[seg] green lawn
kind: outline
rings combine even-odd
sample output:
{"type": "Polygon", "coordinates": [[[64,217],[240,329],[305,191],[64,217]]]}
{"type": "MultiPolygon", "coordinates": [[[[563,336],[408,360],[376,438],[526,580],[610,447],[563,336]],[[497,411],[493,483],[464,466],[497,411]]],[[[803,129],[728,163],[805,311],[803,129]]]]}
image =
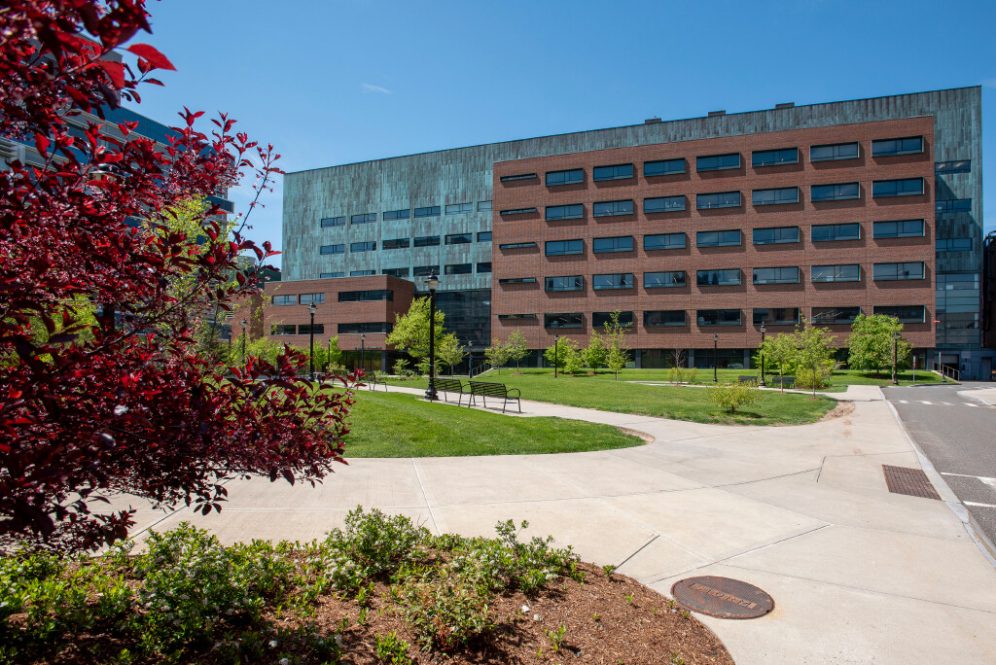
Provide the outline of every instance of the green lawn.
{"type": "Polygon", "coordinates": [[[409,394],[374,392],[363,389],[356,392],[356,401],[349,417],[351,430],[346,439],[346,458],[453,456],[577,452],[621,448],[642,445],[643,440],[611,426],[557,418],[518,418],[462,407],[428,403],[423,399],[409,394]]]}
{"type": "MultiPolygon", "coordinates": [[[[623,370],[618,381],[610,374],[563,376],[554,379],[551,370],[541,369],[505,369],[500,375],[492,371],[482,376],[482,380],[499,381],[521,390],[523,398],[581,407],[706,423],[772,425],[788,425],[809,423],[818,420],[836,404],[834,400],[821,396],[814,399],[809,395],[763,391],[760,399],[755,405],[733,414],[725,412],[713,403],[708,389],[693,387],[667,386],[651,386],[631,382],[639,380],[662,380],[652,373],[666,370],[623,370]]],[[[391,382],[411,387],[426,387],[425,379],[391,382]]]]}

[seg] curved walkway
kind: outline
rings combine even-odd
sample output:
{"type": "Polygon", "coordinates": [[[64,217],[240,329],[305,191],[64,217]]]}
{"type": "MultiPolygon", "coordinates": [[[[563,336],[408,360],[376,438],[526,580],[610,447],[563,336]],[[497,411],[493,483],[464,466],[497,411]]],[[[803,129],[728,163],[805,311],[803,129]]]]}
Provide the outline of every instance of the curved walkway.
{"type": "MultiPolygon", "coordinates": [[[[767,590],[777,602],[773,613],[754,621],[730,621],[701,617],[722,639],[738,663],[937,663],[993,664],[996,660],[996,571],[945,502],[888,493],[881,464],[921,468],[919,457],[878,387],[853,386],[843,398],[854,401],[854,411],[847,416],[800,427],[752,427],[708,425],[523,401],[524,416],[558,416],[625,427],[654,437],[649,445],[622,450],[552,455],[400,459],[356,459],[315,488],[257,479],[230,482],[230,499],[222,513],[203,517],[184,509],[168,515],[142,510],[138,526],[166,529],[185,519],[216,532],[225,542],[258,538],[310,540],[341,524],[345,513],[356,504],[407,514],[436,531],[490,536],[495,522],[510,518],[530,521],[530,533],[554,535],[560,544],[572,544],[585,560],[611,565],[667,595],[674,580],[693,575],[722,575],[749,581],[767,590]]],[[[953,499],[945,486],[936,487],[945,499],[953,499]]]]}

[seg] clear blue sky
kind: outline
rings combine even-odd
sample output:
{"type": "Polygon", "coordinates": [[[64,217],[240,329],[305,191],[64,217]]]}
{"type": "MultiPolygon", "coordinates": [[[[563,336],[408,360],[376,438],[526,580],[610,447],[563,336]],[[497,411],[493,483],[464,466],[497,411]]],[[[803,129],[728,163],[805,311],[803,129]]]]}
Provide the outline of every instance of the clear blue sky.
{"type": "MultiPolygon", "coordinates": [[[[994,97],[996,86],[996,3],[983,1],[848,1],[814,0],[673,2],[510,1],[244,0],[169,0],[149,3],[154,34],[149,40],[172,59],[179,72],[163,72],[164,90],[147,86],[140,112],[172,125],[179,107],[230,112],[244,132],[278,147],[286,171],[504,140],[637,123],[652,115],[668,119],[701,116],[715,108],[734,112],[769,108],[779,102],[811,103],[980,84],[984,85],[984,156],[989,174],[996,167],[994,97]]],[[[254,219],[251,237],[280,244],[280,184],[254,219]]],[[[992,178],[985,178],[986,230],[996,229],[996,194],[992,178]]],[[[232,193],[238,204],[246,199],[240,191],[232,193]]]]}

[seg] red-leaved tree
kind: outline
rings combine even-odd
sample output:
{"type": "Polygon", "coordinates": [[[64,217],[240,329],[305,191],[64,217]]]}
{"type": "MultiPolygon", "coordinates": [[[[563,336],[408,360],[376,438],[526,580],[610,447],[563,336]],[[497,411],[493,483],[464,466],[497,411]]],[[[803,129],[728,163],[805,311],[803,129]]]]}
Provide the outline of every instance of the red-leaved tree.
{"type": "Polygon", "coordinates": [[[274,367],[250,358],[245,368],[226,368],[199,351],[192,334],[204,313],[257,291],[258,265],[273,253],[268,242],[259,247],[237,231],[226,239],[215,209],[206,210],[200,227],[207,242],[194,242],[165,223],[165,212],[177,202],[208,197],[253,174],[259,195],[279,172],[276,153],[233,131],[235,121],[221,114],[207,133],[198,126],[199,114],[185,109],[166,150],[134,133],[135,124],[120,123],[118,136],[96,123],[71,134],[67,119],[85,112],[102,117],[124,99],[139,102],[139,84],[159,84],[149,73],[174,67],[155,47],[131,41],[139,31],[150,32],[144,0],[7,0],[0,12],[0,134],[34,144],[45,163],[39,168],[15,162],[0,172],[0,541],[30,540],[60,547],[91,549],[127,535],[133,511],[113,511],[100,502],[108,493],[127,492],[164,504],[186,503],[207,514],[226,497],[222,481],[234,474],[265,474],[274,479],[317,481],[341,460],[351,391],[318,390],[296,376],[305,358],[289,351],[274,367]],[[89,305],[96,316],[79,316],[79,302],[89,305]],[[249,271],[239,257],[249,254],[257,265],[249,271]]]}

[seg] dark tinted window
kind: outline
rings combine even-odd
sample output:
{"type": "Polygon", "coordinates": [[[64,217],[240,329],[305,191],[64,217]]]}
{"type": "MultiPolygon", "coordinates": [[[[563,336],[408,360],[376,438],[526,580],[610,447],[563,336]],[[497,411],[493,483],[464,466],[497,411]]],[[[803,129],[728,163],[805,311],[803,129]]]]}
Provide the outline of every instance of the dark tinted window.
{"type": "Polygon", "coordinates": [[[544,314],[544,327],[554,329],[575,329],[583,327],[583,313],[557,313],[555,314],[544,314]]]}
{"type": "Polygon", "coordinates": [[[922,135],[921,136],[910,137],[876,140],[872,142],[872,153],[874,157],[901,155],[922,153],[924,150],[924,143],[922,135]]]}
{"type": "Polygon", "coordinates": [[[753,268],[753,283],[758,285],[771,284],[795,284],[800,282],[800,271],[798,267],[793,266],[791,267],[779,267],[753,268]]]}
{"type": "Polygon", "coordinates": [[[492,211],[492,200],[487,200],[485,201],[479,201],[477,205],[477,209],[480,213],[480,211],[492,211]]]}
{"type": "Polygon", "coordinates": [[[643,278],[644,289],[665,288],[672,288],[683,287],[687,285],[687,277],[685,271],[660,271],[656,272],[645,272],[643,278]]]}
{"type": "Polygon", "coordinates": [[[935,202],[936,212],[940,213],[959,212],[970,212],[972,208],[972,199],[937,199],[935,202]]]}
{"type": "Polygon", "coordinates": [[[477,242],[491,242],[492,238],[492,231],[483,231],[477,233],[477,242]]]}
{"type": "MultiPolygon", "coordinates": [[[[611,325],[614,312],[593,312],[592,317],[592,327],[596,330],[603,330],[606,325],[611,325]]],[[[627,328],[633,327],[634,322],[634,313],[631,311],[618,311],[620,327],[627,328]]]]}
{"type": "Polygon", "coordinates": [[[860,147],[857,142],[849,143],[817,145],[811,146],[810,161],[815,162],[854,159],[860,157],[860,147]]]}
{"type": "Polygon", "coordinates": [[[550,241],[545,242],[545,255],[550,256],[578,255],[583,253],[584,249],[583,241],[579,239],[574,239],[570,240],[550,241]]]}
{"type": "Polygon", "coordinates": [[[742,283],[742,274],[740,269],[716,269],[714,270],[698,270],[696,276],[698,286],[721,286],[738,285],[742,283]]]}
{"type": "Polygon", "coordinates": [[[971,160],[952,160],[954,161],[935,162],[935,173],[942,174],[967,173],[971,171],[971,160]]]}
{"type": "Polygon", "coordinates": [[[972,251],[974,246],[972,238],[946,238],[942,239],[936,239],[935,249],[940,252],[959,252],[972,251]]]}
{"type": "Polygon", "coordinates": [[[377,221],[377,213],[364,213],[362,214],[357,214],[350,216],[350,224],[365,224],[375,222],[377,221]]]}
{"type": "Polygon", "coordinates": [[[478,262],[476,268],[477,273],[492,273],[492,262],[488,262],[478,262]]]}
{"type": "Polygon", "coordinates": [[[740,309],[707,309],[705,310],[697,310],[697,322],[699,326],[737,326],[742,325],[742,314],[740,309]]]}
{"type": "Polygon", "coordinates": [[[635,247],[634,237],[630,236],[611,237],[597,238],[593,239],[593,252],[597,254],[602,253],[627,252],[634,251],[635,247]]]}
{"type": "Polygon", "coordinates": [[[570,276],[554,276],[545,278],[545,290],[557,292],[564,291],[579,291],[584,289],[584,278],[580,275],[572,275],[570,276]]]}
{"type": "Polygon", "coordinates": [[[372,251],[376,250],[376,241],[364,241],[362,242],[355,242],[350,244],[350,252],[363,252],[372,251]]]}
{"type": "Polygon", "coordinates": [[[382,269],[382,274],[402,278],[406,278],[409,276],[410,270],[408,267],[403,267],[399,268],[382,269]]]}
{"type": "Polygon", "coordinates": [[[740,191],[734,191],[732,192],[725,192],[702,194],[696,194],[696,203],[698,209],[709,209],[739,207],[743,204],[740,191]]]}
{"type": "Polygon", "coordinates": [[[741,165],[741,155],[737,153],[703,156],[696,157],[697,171],[709,171],[731,169],[738,169],[741,165]]]}
{"type": "Polygon", "coordinates": [[[665,327],[676,326],[678,327],[686,325],[686,312],[683,310],[653,310],[644,312],[644,327],[665,327]]]}
{"type": "Polygon", "coordinates": [[[572,219],[579,219],[584,217],[584,206],[581,204],[571,204],[569,205],[547,206],[545,210],[545,219],[548,221],[554,221],[572,219]]]}
{"type": "Polygon", "coordinates": [[[413,241],[413,247],[421,247],[436,246],[440,245],[440,238],[437,234],[432,236],[427,236],[415,237],[413,241]]]}
{"type": "Polygon", "coordinates": [[[645,177],[662,176],[686,173],[687,168],[686,161],[683,157],[677,159],[661,160],[644,162],[644,173],[645,177]]]}
{"type": "Polygon", "coordinates": [[[759,325],[763,323],[767,325],[793,325],[799,323],[800,319],[800,312],[799,308],[755,308],[753,311],[753,325],[759,325]]]}
{"type": "Polygon", "coordinates": [[[445,244],[449,245],[456,244],[465,244],[473,242],[473,233],[458,233],[456,234],[449,234],[445,236],[445,244]]]}
{"type": "Polygon", "coordinates": [[[299,304],[305,305],[314,304],[321,304],[325,302],[325,293],[322,292],[318,293],[303,293],[298,296],[299,304]]]}
{"type": "Polygon", "coordinates": [[[504,183],[513,182],[517,182],[533,180],[539,179],[536,173],[523,173],[521,174],[515,174],[500,177],[500,182],[504,183]]]}
{"type": "Polygon", "coordinates": [[[436,274],[438,277],[439,271],[439,265],[428,265],[426,266],[415,266],[413,269],[413,276],[418,277],[426,277],[436,274]]]}
{"type": "Polygon", "coordinates": [[[374,290],[343,291],[338,293],[338,302],[344,302],[373,301],[389,301],[393,300],[393,291],[389,289],[378,289],[374,290]]]}
{"type": "Polygon", "coordinates": [[[924,178],[909,178],[907,179],[883,180],[876,180],[873,184],[873,197],[877,198],[890,197],[923,195],[924,191],[924,178]]]}
{"type": "Polygon", "coordinates": [[[785,164],[794,164],[799,162],[799,152],[798,148],[793,147],[789,148],[758,151],[752,152],[752,167],[758,167],[773,166],[785,164]]]}
{"type": "Polygon", "coordinates": [[[593,213],[595,217],[617,216],[624,215],[630,215],[634,213],[634,202],[631,200],[621,200],[619,201],[595,202],[593,208],[593,213]]]}
{"type": "Polygon", "coordinates": [[[856,182],[848,183],[817,185],[811,185],[811,201],[816,202],[860,199],[860,184],[856,182]]]}
{"type": "Polygon", "coordinates": [[[321,227],[332,227],[341,226],[345,225],[346,220],[346,216],[337,216],[335,217],[321,218],[320,223],[321,227]]]}
{"type": "Polygon", "coordinates": [[[742,234],[740,230],[725,230],[721,231],[701,231],[696,233],[696,243],[698,247],[709,247],[740,246],[742,243],[742,234]]]}
{"type": "Polygon", "coordinates": [[[529,208],[506,209],[500,211],[500,215],[505,216],[514,216],[531,214],[535,214],[538,210],[534,207],[527,207],[529,208]]]}
{"type": "Polygon", "coordinates": [[[635,282],[633,273],[613,273],[611,274],[596,274],[592,276],[593,290],[623,289],[630,289],[634,288],[635,282]]]}
{"type": "Polygon", "coordinates": [[[926,320],[926,308],[922,305],[908,305],[904,306],[874,306],[874,314],[882,314],[896,318],[902,323],[924,323],[926,320]]]}
{"type": "Polygon", "coordinates": [[[753,229],[752,234],[753,244],[758,245],[776,244],[797,243],[801,241],[801,233],[799,227],[791,226],[787,227],[779,227],[759,228],[753,229]]]}
{"type": "Polygon", "coordinates": [[[923,262],[898,262],[896,263],[875,263],[873,269],[874,280],[879,281],[918,280],[925,278],[925,266],[923,262]]]}
{"type": "Polygon", "coordinates": [[[512,285],[517,284],[535,284],[538,280],[534,277],[521,277],[517,278],[503,278],[498,280],[500,284],[508,284],[512,285]]]}
{"type": "Polygon", "coordinates": [[[547,172],[545,181],[547,186],[557,186],[582,183],[584,180],[584,169],[572,169],[570,170],[564,170],[547,172]]]}
{"type": "Polygon", "coordinates": [[[324,272],[319,274],[319,278],[340,278],[345,276],[345,271],[335,271],[333,272],[324,272]]]}
{"type": "Polygon", "coordinates": [[[446,215],[459,214],[473,212],[474,208],[474,202],[465,202],[461,203],[446,204],[444,211],[446,215]]]}
{"type": "Polygon", "coordinates": [[[341,254],[345,253],[345,244],[334,244],[330,245],[325,245],[320,247],[320,255],[326,255],[341,254]]]}
{"type": "Polygon", "coordinates": [[[498,314],[498,319],[503,320],[536,320],[538,316],[534,313],[518,313],[516,314],[498,314]]]}
{"type": "Polygon", "coordinates": [[[659,234],[645,235],[643,239],[644,246],[644,250],[648,251],[678,249],[684,249],[687,245],[687,237],[685,233],[670,233],[666,234],[659,234]]]}
{"type": "Polygon", "coordinates": [[[633,164],[620,164],[618,165],[596,166],[593,171],[593,181],[601,181],[627,179],[635,177],[635,170],[633,164]]]}
{"type": "Polygon", "coordinates": [[[343,334],[376,333],[390,333],[394,325],[386,322],[365,322],[363,323],[339,323],[337,327],[338,333],[343,334]]]}
{"type": "Polygon", "coordinates": [[[841,224],[815,225],[810,230],[812,242],[845,241],[858,240],[861,236],[861,227],[859,223],[845,223],[841,224]]]}
{"type": "Polygon", "coordinates": [[[499,249],[505,251],[505,250],[528,249],[537,248],[537,242],[518,242],[516,243],[504,243],[499,245],[499,249]]]}
{"type": "Polygon", "coordinates": [[[324,324],[318,323],[313,325],[309,324],[302,324],[298,326],[298,334],[306,335],[307,334],[324,334],[324,324]]]}
{"type": "Polygon", "coordinates": [[[473,264],[469,263],[465,263],[463,264],[449,264],[444,266],[444,274],[451,275],[470,274],[473,270],[473,264]]]}
{"type": "Polygon", "coordinates": [[[277,336],[288,335],[292,335],[296,334],[296,326],[292,324],[276,324],[271,326],[271,335],[277,336]]]}
{"type": "Polygon", "coordinates": [[[799,189],[796,187],[789,187],[785,188],[761,189],[752,190],[752,204],[756,206],[788,204],[798,203],[800,199],[799,189]]]}
{"type": "Polygon", "coordinates": [[[861,275],[860,264],[840,264],[838,265],[815,265],[811,267],[810,281],[823,283],[830,282],[856,282],[860,281],[861,275]]]}
{"type": "Polygon", "coordinates": [[[873,229],[873,234],[875,239],[914,237],[923,237],[925,234],[925,225],[923,219],[914,219],[912,220],[880,221],[874,222],[873,229]]]}
{"type": "Polygon", "coordinates": [[[861,307],[816,307],[812,308],[812,322],[815,324],[830,325],[850,325],[861,312],[861,307]]]}
{"type": "Polygon", "coordinates": [[[395,239],[388,239],[383,241],[382,248],[385,250],[403,248],[408,248],[410,245],[410,238],[397,238],[395,239]]]}
{"type": "Polygon", "coordinates": [[[348,274],[352,277],[359,276],[366,276],[375,275],[376,271],[372,269],[361,269],[357,270],[353,270],[348,274]]]}
{"type": "Polygon", "coordinates": [[[440,206],[428,206],[424,207],[415,208],[414,213],[414,218],[421,218],[439,216],[441,212],[440,206]]]}
{"type": "Polygon", "coordinates": [[[383,221],[404,220],[409,219],[410,215],[410,209],[401,209],[399,210],[385,211],[383,214],[383,221]]]}
{"type": "Polygon", "coordinates": [[[687,204],[687,198],[683,195],[658,197],[644,199],[644,212],[650,214],[667,212],[682,211],[686,210],[687,204]]]}
{"type": "Polygon", "coordinates": [[[286,305],[294,305],[298,304],[296,295],[275,295],[271,297],[271,304],[281,306],[286,305]]]}

